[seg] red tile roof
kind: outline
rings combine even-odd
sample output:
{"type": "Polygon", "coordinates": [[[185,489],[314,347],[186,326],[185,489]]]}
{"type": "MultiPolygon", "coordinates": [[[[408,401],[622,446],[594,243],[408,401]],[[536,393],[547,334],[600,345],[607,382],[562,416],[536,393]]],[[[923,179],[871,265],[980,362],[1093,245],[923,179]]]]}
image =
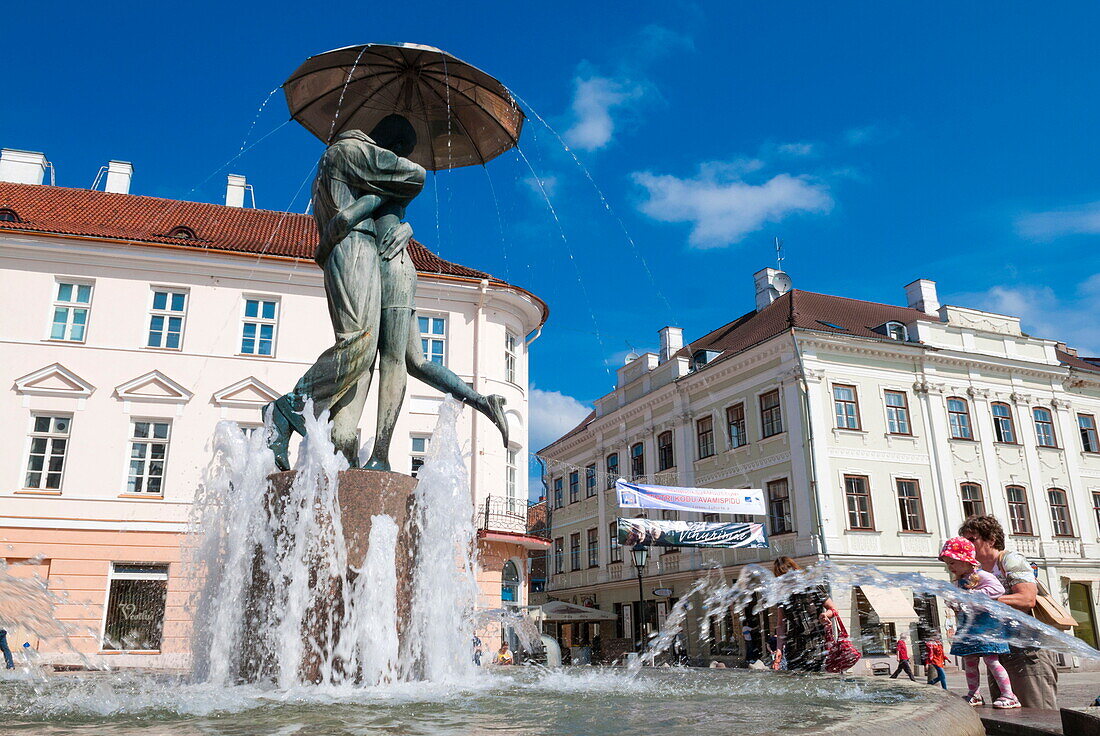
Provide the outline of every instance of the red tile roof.
{"type": "Polygon", "coordinates": [[[759,312],[753,311],[693,341],[679,352],[678,356],[687,357],[699,350],[717,351],[724,357],[735,354],[795,327],[800,329],[872,339],[889,339],[881,327],[888,322],[894,321],[906,324],[916,321],[939,321],[937,317],[930,316],[920,310],[798,290],[792,290],[759,312]]]}
{"type": "Polygon", "coordinates": [[[1093,372],[1100,372],[1100,358],[1084,357],[1079,357],[1070,353],[1060,350],[1056,350],[1056,354],[1059,360],[1062,364],[1075,369],[1093,372]]]}
{"type": "MultiPolygon", "coordinates": [[[[142,243],[160,244],[267,256],[312,259],[317,241],[316,227],[310,215],[235,207],[91,190],[0,182],[0,209],[11,209],[19,217],[19,222],[0,221],[0,231],[8,230],[82,236],[142,243]],[[194,233],[196,239],[184,239],[169,235],[176,227],[186,227],[194,233]]],[[[498,284],[507,283],[486,273],[444,260],[414,240],[409,248],[417,270],[422,272],[489,280],[498,284]]]]}
{"type": "MultiPolygon", "coordinates": [[[[687,344],[675,356],[689,358],[698,351],[708,350],[720,353],[709,364],[732,356],[794,328],[855,337],[884,340],[889,339],[881,327],[892,320],[907,325],[915,321],[940,322],[938,318],[915,309],[797,290],[792,290],[761,311],[752,311],[687,344]]],[[[1079,357],[1057,350],[1057,357],[1062,364],[1073,369],[1100,372],[1100,359],[1079,357]]],[[[578,424],[553,442],[547,448],[579,433],[596,418],[594,410],[578,424]]]]}

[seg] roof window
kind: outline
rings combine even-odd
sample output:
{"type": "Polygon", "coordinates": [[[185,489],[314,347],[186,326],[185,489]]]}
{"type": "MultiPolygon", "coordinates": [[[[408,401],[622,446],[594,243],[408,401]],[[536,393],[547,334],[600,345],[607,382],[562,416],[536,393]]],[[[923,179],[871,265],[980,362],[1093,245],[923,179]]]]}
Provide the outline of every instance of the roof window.
{"type": "Polygon", "coordinates": [[[191,229],[185,226],[177,226],[168,233],[169,237],[178,238],[184,240],[196,240],[197,238],[195,232],[191,229]]]}
{"type": "Polygon", "coordinates": [[[0,222],[19,222],[21,221],[17,213],[13,210],[9,208],[0,208],[0,222]]]}
{"type": "Polygon", "coordinates": [[[692,370],[697,370],[710,363],[722,353],[720,351],[710,350],[697,350],[692,357],[692,370]]]}
{"type": "Polygon", "coordinates": [[[826,327],[838,330],[846,331],[846,328],[831,322],[819,320],[817,320],[817,323],[826,327]]]}
{"type": "Polygon", "coordinates": [[[892,321],[885,324],[886,335],[893,340],[904,342],[908,341],[907,326],[897,321],[892,321]]]}

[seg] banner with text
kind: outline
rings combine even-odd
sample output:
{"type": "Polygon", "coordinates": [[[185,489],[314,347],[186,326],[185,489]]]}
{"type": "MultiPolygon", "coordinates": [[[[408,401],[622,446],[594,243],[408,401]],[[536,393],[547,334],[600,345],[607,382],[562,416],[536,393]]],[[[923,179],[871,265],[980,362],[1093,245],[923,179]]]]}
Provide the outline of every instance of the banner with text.
{"type": "Polygon", "coordinates": [[[675,487],[635,484],[619,479],[615,485],[620,507],[670,510],[692,512],[755,515],[767,515],[762,489],[722,489],[675,487]]]}
{"type": "Polygon", "coordinates": [[[769,546],[763,523],[662,521],[637,518],[626,519],[618,518],[618,540],[623,546],[648,545],[664,547],[745,548],[765,548],[769,546]]]}

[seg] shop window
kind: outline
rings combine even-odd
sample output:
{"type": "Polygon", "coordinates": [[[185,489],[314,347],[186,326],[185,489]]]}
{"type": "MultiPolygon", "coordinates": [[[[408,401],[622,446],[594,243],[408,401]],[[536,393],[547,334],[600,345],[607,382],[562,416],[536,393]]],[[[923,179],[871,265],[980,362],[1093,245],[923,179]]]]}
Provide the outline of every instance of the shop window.
{"type": "Polygon", "coordinates": [[[107,650],[160,651],[164,621],[168,574],[168,565],[152,565],[115,563],[112,567],[109,584],[102,649],[107,650]]]}

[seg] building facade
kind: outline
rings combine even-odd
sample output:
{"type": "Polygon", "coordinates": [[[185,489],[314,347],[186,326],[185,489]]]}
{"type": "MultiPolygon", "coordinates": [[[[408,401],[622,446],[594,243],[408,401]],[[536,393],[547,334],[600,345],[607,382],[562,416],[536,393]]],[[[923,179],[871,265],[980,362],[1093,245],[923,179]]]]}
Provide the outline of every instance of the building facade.
{"type": "MultiPolygon", "coordinates": [[[[907,286],[907,307],[893,306],[793,290],[786,274],[768,268],[755,275],[757,309],[684,347],[678,328],[661,329],[661,352],[642,355],[618,369],[617,389],[595,401],[595,410],[583,423],[543,450],[552,520],[547,596],[616,612],[617,620],[574,633],[581,639],[637,639],[639,620],[651,631],[704,569],[717,565],[726,579],[735,579],[745,564],[766,563],[783,553],[809,565],[822,559],[947,579],[937,555],[940,545],[971,514],[992,513],[1005,524],[1009,548],[1021,551],[1039,566],[1039,580],[1072,611],[1079,624],[1074,633],[1097,646],[1096,607],[1100,590],[1100,359],[1083,359],[1062,343],[1024,334],[1018,318],[939,304],[933,282],[921,280],[907,286]],[[616,517],[637,515],[637,509],[619,509],[611,486],[619,477],[664,485],[764,489],[770,546],[767,550],[653,550],[644,573],[645,607],[640,606],[635,568],[615,538],[616,517]],[[671,595],[654,597],[657,588],[671,589],[671,595]]],[[[895,635],[942,626],[947,613],[934,597],[858,586],[832,592],[866,654],[884,653],[895,635]]],[[[705,657],[746,652],[740,625],[731,617],[714,624],[705,657]]],[[[708,520],[706,515],[682,514],[684,520],[708,520]]]]}
{"type": "MultiPolygon", "coordinates": [[[[110,163],[104,192],[43,185],[44,155],[6,150],[0,158],[0,362],[7,380],[0,398],[5,419],[0,447],[0,541],[9,576],[39,576],[56,593],[69,597],[59,615],[84,633],[74,640],[80,652],[110,654],[116,663],[177,667],[186,661],[190,587],[180,565],[180,546],[196,488],[210,457],[210,439],[217,421],[232,419],[248,431],[261,425],[260,407],[287,390],[333,339],[320,270],[311,261],[316,238],[311,216],[243,208],[243,177],[230,176],[225,206],[129,195],[130,164],[110,163]]],[[[528,549],[541,543],[523,534],[527,502],[527,336],[543,325],[547,307],[531,293],[475,270],[444,261],[414,241],[409,249],[420,274],[416,302],[425,356],[448,366],[481,393],[506,397],[511,443],[506,449],[491,422],[469,409],[462,412],[460,436],[466,438],[473,500],[485,513],[481,527],[480,605],[499,608],[502,590],[527,590],[508,578],[526,575],[528,549]]],[[[442,395],[411,378],[390,454],[396,472],[415,473],[427,453],[442,395]]],[[[10,640],[62,658],[60,642],[36,640],[31,631],[14,631],[10,640]]],[[[362,437],[369,444],[375,407],[373,395],[364,414],[362,437]]]]}

